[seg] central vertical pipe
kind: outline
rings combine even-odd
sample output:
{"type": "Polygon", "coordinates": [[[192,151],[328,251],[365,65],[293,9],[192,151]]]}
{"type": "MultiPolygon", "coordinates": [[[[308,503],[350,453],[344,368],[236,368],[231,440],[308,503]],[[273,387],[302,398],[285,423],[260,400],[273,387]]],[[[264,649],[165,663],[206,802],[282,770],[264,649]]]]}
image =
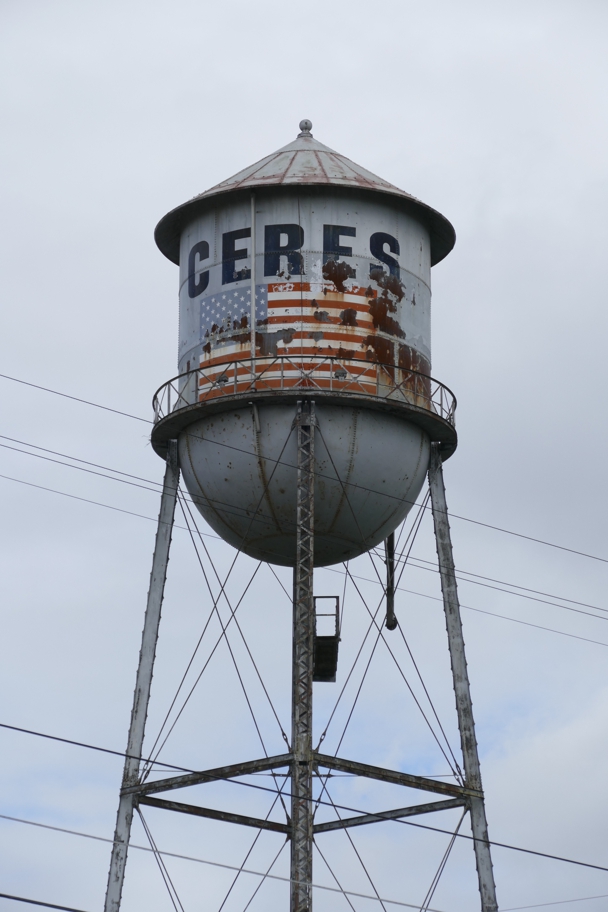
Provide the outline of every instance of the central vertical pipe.
{"type": "Polygon", "coordinates": [[[297,469],[296,514],[297,528],[296,561],[294,571],[293,618],[292,718],[291,831],[291,885],[290,912],[312,912],[312,860],[313,838],[312,803],[312,713],[314,650],[314,612],[313,589],[314,549],[314,431],[316,422],[313,401],[300,401],[298,407],[295,423],[297,434],[297,469]]]}
{"type": "Polygon", "coordinates": [[[250,271],[251,287],[250,293],[251,297],[250,306],[250,347],[251,369],[251,383],[255,386],[256,329],[256,243],[255,194],[251,193],[251,267],[250,271]]]}

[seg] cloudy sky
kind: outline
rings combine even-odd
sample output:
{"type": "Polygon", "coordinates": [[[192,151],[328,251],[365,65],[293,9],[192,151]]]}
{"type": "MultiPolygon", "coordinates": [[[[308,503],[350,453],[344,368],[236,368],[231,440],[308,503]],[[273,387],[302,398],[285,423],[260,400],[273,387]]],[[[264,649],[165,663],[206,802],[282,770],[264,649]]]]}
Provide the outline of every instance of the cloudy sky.
{"type": "MultiPolygon", "coordinates": [[[[607,6],[598,0],[482,2],[260,2],[4,0],[0,7],[2,160],[2,320],[0,373],[140,417],[139,421],[1,378],[2,723],[121,751],[125,745],[163,468],[148,444],[151,394],[176,371],[178,270],[153,245],[153,227],[165,212],[293,139],[300,118],[311,118],[316,138],[445,213],[459,236],[453,253],[433,270],[433,373],[458,395],[459,450],[444,470],[452,513],[452,528],[461,599],[491,839],[606,867],[608,676],[606,494],[606,182],[607,6]],[[141,488],[107,479],[108,470],[74,462],[73,457],[146,479],[141,488]]],[[[112,836],[121,772],[120,758],[3,730],[0,814],[106,838],[112,836]]],[[[109,858],[108,843],[1,819],[0,891],[93,912],[102,908],[109,858]]],[[[424,775],[450,773],[381,641],[340,752],[424,775]]],[[[227,649],[221,646],[161,754],[171,764],[203,768],[260,755],[261,747],[227,649]]],[[[402,581],[396,611],[453,749],[458,743],[443,622],[430,522],[425,518],[402,581]]],[[[212,604],[190,539],[178,514],[149,720],[150,748],[212,604]]],[[[560,908],[583,912],[606,909],[608,873],[495,847],[494,863],[501,910],[574,899],[560,908]]],[[[448,836],[387,822],[352,835],[380,896],[420,906],[447,845],[448,836]]],[[[289,723],[289,604],[275,577],[262,567],[241,610],[242,626],[285,728],[289,723]]],[[[160,849],[239,867],[256,833],[209,821],[179,820],[150,808],[145,818],[160,849]]],[[[218,910],[232,880],[230,870],[170,857],[166,863],[186,912],[218,910]]],[[[367,628],[366,604],[377,608],[379,592],[368,557],[354,562],[344,604],[348,619],[339,661],[343,681],[367,628]]],[[[459,840],[430,905],[444,912],[467,912],[478,905],[471,843],[459,840]]],[[[122,908],[164,912],[172,907],[152,855],[131,851],[122,908]]],[[[344,890],[374,893],[345,834],[329,834],[321,848],[344,890]]],[[[404,798],[390,789],[336,778],[331,796],[346,807],[375,809],[400,805],[404,798]]],[[[233,643],[269,752],[281,752],[283,739],[236,633],[233,643]]],[[[265,815],[270,793],[226,786],[192,799],[265,815]]],[[[249,908],[286,910],[286,884],[266,881],[249,908]]],[[[283,843],[267,833],[248,856],[251,869],[265,872],[283,843]]],[[[223,909],[243,910],[260,879],[243,874],[223,909]]],[[[212,537],[206,564],[225,574],[235,553],[212,537]]],[[[339,568],[317,574],[318,594],[343,594],[344,578],[339,568]]],[[[423,693],[402,641],[393,633],[390,644],[416,694],[423,693]]],[[[237,601],[256,564],[241,557],[227,591],[237,601]]],[[[319,685],[318,721],[321,730],[337,695],[330,685],[319,685]]],[[[352,687],[327,735],[334,750],[356,690],[352,687]]],[[[317,909],[350,909],[344,897],[316,891],[317,909]]],[[[425,822],[451,831],[458,818],[445,813],[425,822]]],[[[336,886],[319,856],[314,882],[336,886]]],[[[378,909],[378,901],[351,898],[357,912],[378,909]]],[[[287,874],[285,849],[272,871],[287,874]]],[[[133,842],[148,844],[138,821],[133,842]]],[[[0,898],[2,912],[20,907],[0,898]]]]}

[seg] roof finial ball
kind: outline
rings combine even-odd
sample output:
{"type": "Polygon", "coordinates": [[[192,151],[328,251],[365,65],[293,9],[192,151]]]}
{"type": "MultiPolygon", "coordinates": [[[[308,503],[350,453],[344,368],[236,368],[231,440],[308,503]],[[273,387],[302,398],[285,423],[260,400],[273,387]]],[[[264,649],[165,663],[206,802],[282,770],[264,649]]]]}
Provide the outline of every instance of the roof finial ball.
{"type": "Polygon", "coordinates": [[[312,137],[311,131],[312,127],[312,122],[307,119],[303,119],[299,124],[300,131],[299,137],[312,137]]]}

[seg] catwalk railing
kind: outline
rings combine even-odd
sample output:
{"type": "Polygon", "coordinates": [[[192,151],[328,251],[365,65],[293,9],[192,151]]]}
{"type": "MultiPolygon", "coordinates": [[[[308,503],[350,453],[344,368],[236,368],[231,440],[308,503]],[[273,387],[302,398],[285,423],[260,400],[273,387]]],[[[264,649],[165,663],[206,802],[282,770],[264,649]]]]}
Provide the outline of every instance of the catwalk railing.
{"type": "Polygon", "coordinates": [[[454,427],[455,421],[456,398],[449,388],[423,373],[394,365],[365,361],[353,358],[318,356],[286,356],[282,355],[221,361],[178,375],[159,388],[153,399],[155,423],[183,408],[224,399],[239,399],[254,394],[280,394],[294,391],[337,395],[341,397],[362,396],[400,405],[408,405],[423,409],[443,419],[454,427]]]}

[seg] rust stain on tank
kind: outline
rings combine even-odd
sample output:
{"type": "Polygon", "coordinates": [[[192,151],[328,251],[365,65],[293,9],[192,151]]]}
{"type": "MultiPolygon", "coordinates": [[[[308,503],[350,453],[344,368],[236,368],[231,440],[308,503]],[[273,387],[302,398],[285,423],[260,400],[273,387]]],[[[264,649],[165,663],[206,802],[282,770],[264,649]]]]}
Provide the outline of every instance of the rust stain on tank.
{"type": "Polygon", "coordinates": [[[390,298],[385,289],[381,296],[369,299],[369,310],[372,317],[374,328],[381,331],[398,338],[405,338],[405,333],[398,322],[392,317],[388,313],[395,313],[397,309],[395,304],[390,298]]]}
{"type": "Polygon", "coordinates": [[[340,313],[341,324],[345,326],[357,327],[358,325],[356,318],[357,312],[355,308],[347,308],[340,313]]]}
{"type": "Polygon", "coordinates": [[[398,366],[404,370],[413,370],[423,374],[430,375],[430,363],[422,354],[412,347],[406,344],[399,343],[398,349],[398,366]]]}
{"type": "Polygon", "coordinates": [[[256,333],[256,348],[258,348],[261,356],[277,356],[277,347],[280,342],[287,347],[293,340],[295,333],[295,329],[285,329],[270,333],[256,333]]]}
{"type": "Polygon", "coordinates": [[[393,342],[378,335],[368,335],[362,344],[362,348],[367,348],[366,356],[367,360],[387,364],[392,364],[394,359],[394,346],[393,342]]]}
{"type": "Polygon", "coordinates": [[[371,270],[370,277],[386,292],[395,296],[399,302],[403,299],[405,292],[405,288],[403,284],[397,276],[387,273],[382,268],[375,268],[371,270]]]}
{"type": "Polygon", "coordinates": [[[337,292],[342,293],[346,291],[344,283],[347,279],[352,277],[356,274],[354,269],[347,263],[338,261],[330,258],[323,266],[322,273],[325,280],[334,284],[337,292]]]}

